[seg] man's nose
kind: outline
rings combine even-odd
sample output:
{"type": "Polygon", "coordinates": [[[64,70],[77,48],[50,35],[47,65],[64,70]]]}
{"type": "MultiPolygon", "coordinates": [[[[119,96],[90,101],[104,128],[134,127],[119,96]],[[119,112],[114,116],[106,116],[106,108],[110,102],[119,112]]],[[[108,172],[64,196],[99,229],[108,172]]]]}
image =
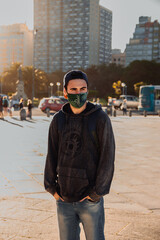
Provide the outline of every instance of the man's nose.
{"type": "Polygon", "coordinates": [[[76,90],[76,94],[80,94],[80,90],[76,90]]]}

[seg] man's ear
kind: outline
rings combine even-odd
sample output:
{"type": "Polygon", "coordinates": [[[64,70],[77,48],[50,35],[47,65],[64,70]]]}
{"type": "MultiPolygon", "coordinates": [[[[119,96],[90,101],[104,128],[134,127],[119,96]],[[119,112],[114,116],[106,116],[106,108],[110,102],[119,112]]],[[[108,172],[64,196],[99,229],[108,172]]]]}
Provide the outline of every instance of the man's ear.
{"type": "Polygon", "coordinates": [[[65,86],[63,92],[65,99],[68,99],[67,94],[67,90],[66,92],[65,86]]]}

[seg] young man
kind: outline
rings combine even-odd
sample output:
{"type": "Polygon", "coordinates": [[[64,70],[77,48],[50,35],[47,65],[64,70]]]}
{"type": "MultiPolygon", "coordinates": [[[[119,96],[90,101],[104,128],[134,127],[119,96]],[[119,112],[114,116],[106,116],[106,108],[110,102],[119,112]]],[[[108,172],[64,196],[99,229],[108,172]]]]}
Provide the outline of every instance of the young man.
{"type": "Polygon", "coordinates": [[[115,148],[114,137],[110,120],[106,113],[104,113],[99,105],[95,105],[87,101],[88,87],[88,79],[86,74],[80,71],[69,71],[64,77],[64,96],[68,99],[69,103],[65,104],[62,109],[54,116],[49,128],[48,151],[46,160],[44,180],[45,189],[53,195],[57,203],[57,209],[60,237],[61,240],[80,240],[80,230],[79,223],[82,223],[87,240],[104,240],[104,215],[103,196],[109,192],[114,170],[114,164],[115,148]]]}

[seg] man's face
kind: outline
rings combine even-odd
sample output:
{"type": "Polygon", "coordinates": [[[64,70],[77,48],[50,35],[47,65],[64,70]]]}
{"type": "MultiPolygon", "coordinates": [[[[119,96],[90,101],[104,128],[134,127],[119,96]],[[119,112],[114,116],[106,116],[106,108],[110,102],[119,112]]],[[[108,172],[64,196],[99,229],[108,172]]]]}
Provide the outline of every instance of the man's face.
{"type": "Polygon", "coordinates": [[[73,79],[75,80],[70,80],[68,83],[67,88],[67,92],[65,88],[64,89],[64,97],[67,98],[67,93],[71,94],[75,94],[86,93],[88,89],[87,88],[87,84],[85,80],[81,79],[73,79]]]}

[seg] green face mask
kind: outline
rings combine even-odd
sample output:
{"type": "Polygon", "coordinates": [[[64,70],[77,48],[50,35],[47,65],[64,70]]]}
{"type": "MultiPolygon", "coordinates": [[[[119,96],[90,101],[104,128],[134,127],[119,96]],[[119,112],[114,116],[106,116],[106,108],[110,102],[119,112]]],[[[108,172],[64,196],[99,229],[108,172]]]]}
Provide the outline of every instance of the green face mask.
{"type": "Polygon", "coordinates": [[[88,92],[84,92],[86,93],[75,94],[71,94],[67,93],[69,103],[74,107],[77,108],[81,108],[85,103],[87,99],[88,92]]]}

